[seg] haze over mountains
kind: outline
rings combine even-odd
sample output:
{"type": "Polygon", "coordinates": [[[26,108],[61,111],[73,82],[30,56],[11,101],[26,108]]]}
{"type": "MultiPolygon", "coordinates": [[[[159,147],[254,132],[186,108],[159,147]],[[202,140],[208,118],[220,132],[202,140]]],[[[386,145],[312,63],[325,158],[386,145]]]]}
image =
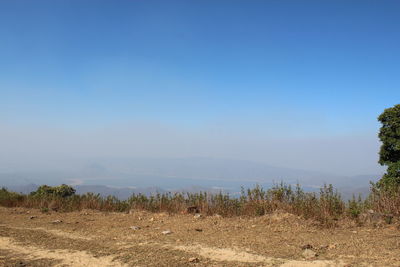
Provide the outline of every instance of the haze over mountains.
{"type": "Polygon", "coordinates": [[[379,139],[377,135],[381,126],[377,118],[385,109],[399,103],[400,95],[399,85],[400,1],[388,1],[384,4],[376,1],[361,5],[346,0],[340,3],[285,1],[156,1],[85,1],[42,1],[0,1],[0,22],[0,45],[0,186],[28,191],[40,184],[56,185],[62,183],[73,185],[81,192],[91,191],[118,195],[124,197],[132,191],[151,192],[166,190],[225,190],[233,193],[256,184],[269,188],[274,182],[299,183],[307,190],[316,190],[325,183],[331,183],[343,192],[364,192],[369,186],[369,180],[376,181],[385,169],[378,164],[379,139]]]}
{"type": "Polygon", "coordinates": [[[288,184],[300,183],[305,190],[316,190],[325,183],[331,183],[345,194],[368,192],[369,181],[375,181],[380,178],[381,174],[370,174],[354,176],[341,176],[313,171],[277,167],[257,162],[241,160],[209,158],[151,158],[109,159],[82,160],[71,163],[68,168],[50,170],[22,171],[4,171],[0,173],[1,184],[15,191],[27,193],[35,189],[37,185],[44,184],[54,185],[64,183],[75,186],[78,193],[93,192],[100,193],[104,195],[115,195],[122,198],[126,198],[134,192],[148,193],[168,191],[208,191],[217,192],[221,190],[235,194],[240,191],[241,187],[252,187],[257,184],[267,188],[282,181],[288,184]]]}

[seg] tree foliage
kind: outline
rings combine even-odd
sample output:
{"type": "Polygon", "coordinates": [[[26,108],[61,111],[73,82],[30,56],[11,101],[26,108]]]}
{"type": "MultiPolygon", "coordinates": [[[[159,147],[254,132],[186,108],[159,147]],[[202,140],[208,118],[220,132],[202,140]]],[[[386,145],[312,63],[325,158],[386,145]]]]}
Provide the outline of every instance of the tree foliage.
{"type": "Polygon", "coordinates": [[[31,195],[40,197],[53,196],[65,198],[65,197],[69,197],[75,194],[75,189],[70,186],[63,184],[62,185],[53,187],[47,185],[43,185],[39,187],[36,191],[31,193],[31,195]]]}
{"type": "Polygon", "coordinates": [[[385,109],[383,113],[377,119],[382,123],[382,127],[380,128],[379,137],[382,143],[379,154],[380,158],[379,159],[380,164],[388,167],[387,171],[381,179],[379,183],[380,186],[396,186],[400,185],[400,103],[391,108],[385,109]]]}

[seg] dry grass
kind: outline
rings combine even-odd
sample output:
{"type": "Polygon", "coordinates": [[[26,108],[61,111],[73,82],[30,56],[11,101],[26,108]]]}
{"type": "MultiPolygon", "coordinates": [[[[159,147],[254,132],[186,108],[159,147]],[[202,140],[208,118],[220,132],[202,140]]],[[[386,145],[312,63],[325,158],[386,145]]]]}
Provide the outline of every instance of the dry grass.
{"type": "Polygon", "coordinates": [[[304,192],[298,184],[295,188],[282,183],[276,185],[270,189],[265,190],[259,186],[246,190],[242,189],[241,197],[232,197],[227,194],[209,194],[205,192],[195,193],[168,193],[149,196],[141,194],[134,194],[127,200],[120,200],[113,196],[102,197],[98,194],[89,193],[75,196],[74,192],[56,194],[57,190],[44,186],[46,190],[42,190],[26,195],[10,192],[4,188],[0,190],[0,205],[7,207],[15,207],[38,208],[44,212],[53,211],[62,211],[67,212],[88,209],[103,211],[126,212],[133,210],[143,210],[152,212],[183,213],[191,210],[190,207],[206,215],[213,215],[218,214],[225,217],[240,216],[260,216],[278,211],[282,211],[309,219],[317,220],[321,225],[329,227],[335,226],[339,220],[348,219],[360,222],[360,215],[368,211],[383,215],[389,224],[400,215],[400,188],[383,189],[372,185],[370,196],[364,201],[360,198],[354,198],[347,202],[343,201],[339,193],[330,185],[326,185],[320,189],[319,193],[304,192]]]}

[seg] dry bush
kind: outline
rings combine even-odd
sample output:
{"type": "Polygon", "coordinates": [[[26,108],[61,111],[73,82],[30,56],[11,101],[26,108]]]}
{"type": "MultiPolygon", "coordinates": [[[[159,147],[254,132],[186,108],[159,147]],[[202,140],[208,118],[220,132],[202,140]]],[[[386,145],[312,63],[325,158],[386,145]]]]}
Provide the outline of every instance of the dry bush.
{"type": "Polygon", "coordinates": [[[388,216],[396,217],[396,218],[400,217],[400,186],[392,186],[380,187],[375,184],[371,184],[371,192],[366,202],[366,207],[377,213],[388,216]]]}

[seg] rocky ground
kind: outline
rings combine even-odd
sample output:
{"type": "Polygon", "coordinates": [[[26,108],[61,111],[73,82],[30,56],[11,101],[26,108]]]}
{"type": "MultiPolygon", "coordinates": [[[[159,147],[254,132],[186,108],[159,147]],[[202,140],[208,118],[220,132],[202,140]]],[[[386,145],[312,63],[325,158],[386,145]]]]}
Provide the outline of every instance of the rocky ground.
{"type": "Polygon", "coordinates": [[[0,208],[0,266],[174,266],[320,266],[400,266],[400,230],[396,224],[376,224],[365,226],[358,226],[353,223],[344,223],[333,229],[326,229],[311,221],[306,221],[293,215],[282,213],[277,213],[254,218],[222,218],[218,216],[206,216],[155,214],[146,212],[118,213],[107,213],[88,210],[79,212],[65,213],[53,212],[43,213],[38,210],[17,208],[0,208]]]}

